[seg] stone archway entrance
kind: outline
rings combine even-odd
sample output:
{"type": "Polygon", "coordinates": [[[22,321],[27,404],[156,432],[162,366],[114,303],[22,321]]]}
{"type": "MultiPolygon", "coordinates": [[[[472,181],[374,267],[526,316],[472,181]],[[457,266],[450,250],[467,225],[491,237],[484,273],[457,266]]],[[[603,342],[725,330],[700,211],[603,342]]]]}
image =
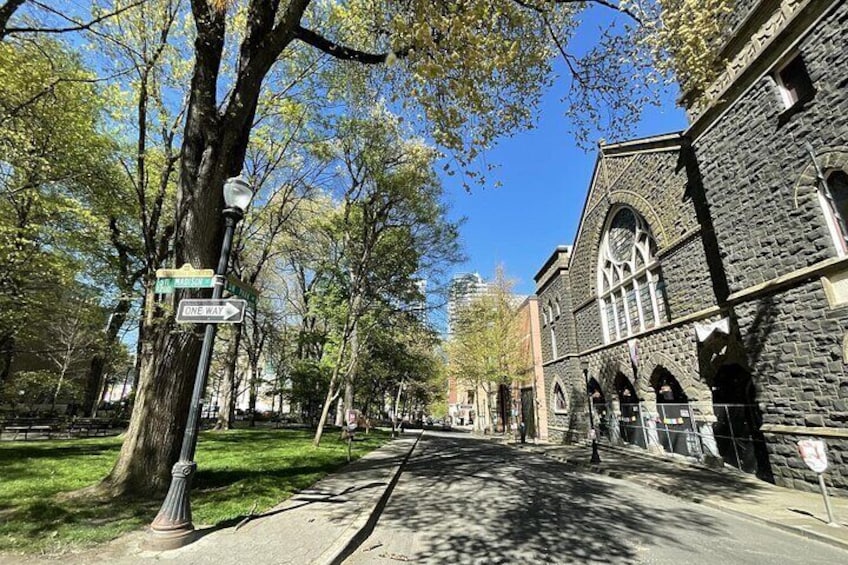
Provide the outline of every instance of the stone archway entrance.
{"type": "Polygon", "coordinates": [[[730,364],[720,367],[713,381],[712,392],[713,407],[716,418],[713,428],[716,445],[721,456],[726,463],[746,472],[755,474],[761,479],[773,481],[764,437],[760,431],[762,419],[759,409],[755,402],[755,392],[750,373],[738,364],[730,364]]]}
{"type": "Polygon", "coordinates": [[[621,414],[619,423],[621,439],[625,442],[633,445],[637,445],[644,448],[646,445],[645,436],[645,432],[642,426],[638,396],[635,389],[630,381],[624,374],[619,372],[616,376],[615,381],[615,387],[619,402],[620,414],[621,414]]]}
{"type": "Polygon", "coordinates": [[[656,399],[658,416],[657,421],[657,430],[659,442],[667,452],[688,456],[698,456],[700,452],[689,400],[675,376],[662,366],[655,368],[650,381],[656,394],[656,399]]]}

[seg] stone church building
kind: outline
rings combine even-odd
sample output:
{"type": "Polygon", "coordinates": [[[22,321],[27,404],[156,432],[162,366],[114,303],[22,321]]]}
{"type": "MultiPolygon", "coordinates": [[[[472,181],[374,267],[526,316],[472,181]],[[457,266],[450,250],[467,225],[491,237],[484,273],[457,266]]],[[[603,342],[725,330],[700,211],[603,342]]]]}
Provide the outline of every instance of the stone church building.
{"type": "Polygon", "coordinates": [[[586,439],[589,397],[602,440],[732,465],[783,486],[813,489],[817,478],[798,457],[797,440],[825,439],[830,465],[827,482],[848,496],[848,65],[848,0],[739,0],[722,53],[729,64],[697,102],[684,96],[690,121],[686,131],[601,146],[573,245],[558,247],[536,275],[549,438],[554,442],[586,439]]]}

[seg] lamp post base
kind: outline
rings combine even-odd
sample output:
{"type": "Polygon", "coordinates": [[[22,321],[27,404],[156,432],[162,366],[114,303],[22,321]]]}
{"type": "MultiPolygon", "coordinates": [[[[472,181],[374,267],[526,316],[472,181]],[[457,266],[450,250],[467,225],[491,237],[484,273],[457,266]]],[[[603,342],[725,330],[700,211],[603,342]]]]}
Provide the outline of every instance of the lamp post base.
{"type": "Polygon", "coordinates": [[[192,526],[182,529],[177,529],[169,531],[161,531],[150,528],[141,546],[146,550],[155,551],[168,551],[180,548],[190,544],[196,540],[199,535],[192,526]]]}
{"type": "Polygon", "coordinates": [[[195,538],[195,531],[192,521],[190,500],[188,494],[192,476],[196,469],[196,463],[189,461],[177,461],[172,469],[172,481],[162,507],[150,527],[149,534],[145,544],[146,548],[161,551],[179,548],[192,542],[195,538]]]}
{"type": "Polygon", "coordinates": [[[597,440],[593,440],[592,445],[592,453],[590,461],[591,464],[600,464],[601,462],[600,456],[599,454],[597,440]]]}

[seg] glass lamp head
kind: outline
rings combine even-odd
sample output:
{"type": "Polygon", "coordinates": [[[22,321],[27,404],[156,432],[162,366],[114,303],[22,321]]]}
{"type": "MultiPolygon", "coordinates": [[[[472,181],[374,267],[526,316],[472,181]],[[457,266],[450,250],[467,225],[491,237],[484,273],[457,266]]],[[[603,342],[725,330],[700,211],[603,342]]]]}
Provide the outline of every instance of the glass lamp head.
{"type": "Polygon", "coordinates": [[[242,212],[244,212],[250,203],[253,195],[253,190],[246,180],[242,176],[227,178],[223,188],[225,204],[227,208],[235,208],[242,212]]]}

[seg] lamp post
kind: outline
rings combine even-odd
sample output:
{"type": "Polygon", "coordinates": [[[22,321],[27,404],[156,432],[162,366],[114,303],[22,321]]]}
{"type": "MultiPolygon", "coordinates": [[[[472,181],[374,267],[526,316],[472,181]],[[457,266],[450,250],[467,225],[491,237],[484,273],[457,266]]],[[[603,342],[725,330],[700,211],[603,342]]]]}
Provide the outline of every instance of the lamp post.
{"type": "Polygon", "coordinates": [[[587,359],[581,359],[580,363],[584,376],[586,391],[588,402],[589,419],[591,432],[592,446],[592,453],[590,461],[591,464],[599,464],[601,461],[599,454],[598,448],[597,433],[595,429],[593,411],[593,402],[591,392],[589,389],[589,379],[588,375],[589,363],[587,359]]]}
{"type": "MultiPolygon", "coordinates": [[[[162,507],[151,525],[151,545],[158,549],[171,549],[183,546],[191,541],[194,528],[192,521],[189,493],[192,478],[196,468],[194,460],[203,393],[206,385],[217,325],[209,322],[206,326],[200,357],[195,377],[193,392],[179,458],[172,468],[172,481],[162,507]]],[[[212,294],[212,299],[221,299],[223,292],[235,225],[243,218],[245,210],[252,198],[253,192],[248,183],[241,177],[232,177],[225,182],[223,191],[226,207],[223,211],[225,226],[224,236],[212,294]]]]}

